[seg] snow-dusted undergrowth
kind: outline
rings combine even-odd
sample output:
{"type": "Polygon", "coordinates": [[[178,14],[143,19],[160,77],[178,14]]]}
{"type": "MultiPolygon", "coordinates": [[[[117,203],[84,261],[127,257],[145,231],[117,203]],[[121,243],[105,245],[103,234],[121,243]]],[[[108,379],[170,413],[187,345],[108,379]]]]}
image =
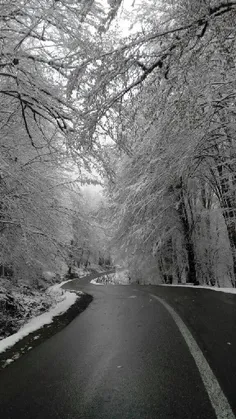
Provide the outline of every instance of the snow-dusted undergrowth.
{"type": "Polygon", "coordinates": [[[32,318],[37,316],[50,309],[57,301],[58,294],[49,293],[44,287],[41,290],[33,289],[23,283],[11,284],[11,280],[1,279],[0,284],[0,339],[6,337],[15,333],[27,322],[32,318]]]}
{"type": "Polygon", "coordinates": [[[130,283],[129,280],[129,274],[127,270],[120,270],[113,273],[107,274],[105,274],[96,279],[94,279],[91,281],[89,282],[95,285],[104,285],[108,284],[119,285],[127,285],[130,283]]]}
{"type": "MultiPolygon", "coordinates": [[[[71,280],[65,281],[55,285],[56,282],[60,281],[60,275],[52,272],[43,272],[42,276],[38,282],[38,286],[33,286],[22,279],[17,281],[13,282],[11,278],[3,277],[0,278],[0,341],[5,338],[14,334],[33,318],[37,317],[48,311],[52,308],[59,302],[64,299],[64,292],[59,288],[65,283],[71,280]],[[50,284],[55,284],[51,287],[49,287],[50,284]]],[[[77,269],[76,274],[78,277],[82,277],[88,273],[88,271],[84,269],[77,269]]]]}
{"type": "Polygon", "coordinates": [[[96,285],[104,285],[104,283],[102,282],[98,282],[98,280],[96,279],[94,279],[90,281],[91,284],[96,285]]]}
{"type": "MultiPolygon", "coordinates": [[[[9,322],[9,306],[7,311],[6,308],[6,304],[12,303],[12,309],[13,311],[11,320],[14,326],[13,330],[10,327],[7,334],[0,336],[0,353],[1,353],[10,348],[23,338],[36,331],[42,327],[53,322],[54,317],[58,316],[64,313],[74,304],[78,297],[78,294],[84,294],[78,291],[75,293],[61,289],[61,287],[66,283],[70,282],[72,280],[68,280],[52,285],[43,292],[42,291],[32,290],[24,285],[20,286],[18,284],[14,288],[7,279],[1,280],[0,293],[0,308],[5,308],[5,318],[2,312],[0,326],[5,322],[9,322]]],[[[76,273],[80,278],[88,274],[88,270],[82,269],[77,269],[76,273]]],[[[46,280],[50,281],[52,275],[48,271],[46,280]]],[[[15,358],[9,361],[13,362],[17,357],[16,355],[15,358]]]]}
{"type": "Polygon", "coordinates": [[[47,324],[52,323],[54,317],[62,314],[68,310],[75,302],[78,297],[75,293],[67,292],[63,292],[60,288],[61,284],[57,284],[57,285],[50,287],[48,291],[49,294],[54,294],[57,301],[56,305],[48,311],[30,320],[17,332],[10,336],[0,341],[0,353],[11,347],[23,338],[47,324]]]}

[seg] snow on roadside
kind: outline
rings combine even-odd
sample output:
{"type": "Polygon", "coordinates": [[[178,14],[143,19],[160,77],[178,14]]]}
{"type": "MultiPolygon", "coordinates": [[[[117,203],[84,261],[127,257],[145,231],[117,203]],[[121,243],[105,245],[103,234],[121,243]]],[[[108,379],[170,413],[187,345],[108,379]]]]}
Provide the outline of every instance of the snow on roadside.
{"type": "Polygon", "coordinates": [[[71,279],[64,281],[54,285],[50,286],[47,290],[48,294],[49,293],[57,294],[56,293],[62,294],[63,292],[63,290],[61,288],[63,285],[72,281],[72,279],[71,279]]]}
{"type": "Polygon", "coordinates": [[[124,285],[128,285],[130,284],[130,280],[129,271],[126,269],[122,269],[124,270],[119,270],[114,273],[113,276],[112,280],[114,284],[124,285]]]}
{"type": "Polygon", "coordinates": [[[77,294],[70,292],[61,290],[60,288],[66,281],[62,283],[54,285],[46,291],[50,294],[54,294],[57,298],[58,303],[52,308],[48,311],[32,319],[21,327],[19,331],[15,333],[4,339],[0,340],[0,354],[11,347],[23,338],[47,324],[53,323],[53,318],[66,312],[75,302],[79,298],[77,294]]]}
{"type": "Polygon", "coordinates": [[[90,283],[94,285],[98,285],[103,286],[104,284],[105,283],[97,282],[97,280],[95,279],[91,280],[90,283]]]}
{"type": "Polygon", "coordinates": [[[203,286],[183,284],[159,284],[162,286],[178,287],[193,288],[198,289],[198,288],[202,289],[206,289],[221,292],[233,294],[236,294],[236,288],[224,288],[209,286],[203,286]]]}
{"type": "Polygon", "coordinates": [[[115,272],[107,274],[107,273],[97,278],[90,281],[91,284],[98,285],[105,285],[109,284],[116,285],[128,285],[130,284],[129,277],[129,272],[126,270],[120,270],[115,272]]]}

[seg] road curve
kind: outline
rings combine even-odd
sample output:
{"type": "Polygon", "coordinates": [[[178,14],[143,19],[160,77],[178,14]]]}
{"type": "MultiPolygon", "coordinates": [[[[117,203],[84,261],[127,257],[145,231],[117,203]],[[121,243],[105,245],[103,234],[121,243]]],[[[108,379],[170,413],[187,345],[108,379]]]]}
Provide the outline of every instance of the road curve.
{"type": "Polygon", "coordinates": [[[103,419],[134,418],[212,419],[216,417],[194,360],[175,322],[163,305],[150,296],[149,292],[143,292],[144,287],[120,286],[92,286],[86,279],[72,282],[64,286],[71,289],[83,289],[94,296],[94,300],[87,309],[63,330],[43,343],[1,372],[0,377],[0,417],[4,419],[59,419],[99,418],[103,419]]]}

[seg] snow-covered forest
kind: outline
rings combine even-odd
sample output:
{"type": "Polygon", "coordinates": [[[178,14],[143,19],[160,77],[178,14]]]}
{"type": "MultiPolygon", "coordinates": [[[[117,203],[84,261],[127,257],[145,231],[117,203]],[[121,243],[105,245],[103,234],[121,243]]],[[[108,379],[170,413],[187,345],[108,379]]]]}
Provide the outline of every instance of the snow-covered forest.
{"type": "Polygon", "coordinates": [[[142,283],[187,283],[236,287],[236,102],[236,48],[236,1],[218,0],[38,0],[2,0],[0,6],[0,124],[1,128],[0,149],[0,201],[0,250],[1,298],[17,287],[24,293],[43,290],[52,283],[47,271],[60,275],[71,274],[75,268],[115,264],[129,270],[131,281],[142,283]]]}
{"type": "Polygon", "coordinates": [[[212,0],[176,0],[172,1],[151,1],[135,2],[129,16],[132,22],[132,32],[136,27],[140,31],[126,40],[122,40],[122,45],[112,54],[114,66],[106,76],[106,89],[111,90],[111,83],[117,87],[110,100],[109,117],[116,140],[121,147],[125,144],[126,150],[117,154],[114,160],[116,179],[109,187],[114,233],[113,243],[120,260],[126,260],[132,276],[141,282],[191,283],[235,287],[236,263],[236,189],[235,96],[236,92],[235,75],[235,32],[236,2],[212,0]]]}

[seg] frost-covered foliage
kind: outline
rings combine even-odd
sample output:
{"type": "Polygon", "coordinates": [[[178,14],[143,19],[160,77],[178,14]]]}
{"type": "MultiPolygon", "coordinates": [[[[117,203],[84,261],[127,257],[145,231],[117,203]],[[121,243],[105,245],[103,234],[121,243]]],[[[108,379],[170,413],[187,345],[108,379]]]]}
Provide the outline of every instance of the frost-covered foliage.
{"type": "Polygon", "coordinates": [[[93,139],[95,115],[90,115],[90,108],[93,98],[88,96],[90,88],[90,79],[84,75],[88,64],[103,52],[103,39],[120,6],[120,0],[102,3],[96,0],[62,0],[58,1],[52,0],[30,0],[26,2],[19,0],[9,1],[3,0],[0,5],[0,85],[0,96],[3,110],[0,109],[0,123],[4,126],[17,126],[17,132],[25,131],[28,137],[28,143],[41,153],[41,146],[35,137],[37,133],[43,137],[51,153],[55,156],[55,137],[56,142],[60,141],[63,146],[62,155],[66,148],[70,150],[70,156],[74,158],[79,166],[81,181],[92,180],[91,167],[95,165],[101,166],[101,161],[105,160],[100,152],[98,143],[93,149],[93,139]]]}
{"type": "Polygon", "coordinates": [[[28,320],[41,314],[46,311],[57,302],[61,299],[60,293],[54,294],[46,291],[46,284],[51,282],[41,281],[41,290],[36,290],[29,286],[23,281],[15,285],[9,280],[1,278],[0,281],[0,339],[8,336],[19,330],[21,326],[27,322],[28,320]]]}
{"type": "Polygon", "coordinates": [[[89,242],[92,228],[88,226],[88,219],[79,186],[85,182],[97,182],[93,170],[96,165],[101,167],[101,157],[98,149],[95,154],[90,138],[83,135],[86,118],[87,109],[84,100],[86,89],[81,90],[80,95],[76,94],[79,88],[80,71],[79,66],[83,61],[97,54],[97,39],[105,33],[118,10],[120,1],[109,2],[105,8],[96,0],[79,2],[71,0],[51,1],[39,1],[32,0],[25,2],[17,0],[11,2],[3,0],[0,6],[0,126],[1,130],[0,149],[0,267],[2,276],[9,276],[17,280],[22,279],[34,286],[39,286],[43,270],[65,271],[70,263],[71,243],[75,235],[80,246],[89,242]]]}
{"type": "Polygon", "coordinates": [[[71,233],[72,233],[69,252],[70,259],[69,262],[69,273],[76,274],[79,267],[84,267],[91,270],[111,265],[110,253],[108,243],[108,233],[106,224],[104,221],[104,214],[105,198],[102,194],[101,188],[97,188],[93,186],[87,186],[82,189],[80,198],[79,207],[80,211],[74,212],[74,216],[72,216],[72,226],[71,233]]]}
{"type": "Polygon", "coordinates": [[[134,277],[149,277],[149,270],[154,266],[154,276],[165,282],[188,282],[235,286],[236,264],[236,211],[235,188],[236,184],[235,109],[236,80],[235,75],[235,30],[236,2],[209,1],[201,2],[175,0],[170,2],[143,2],[147,10],[148,25],[126,48],[126,61],[124,72],[128,78],[113,98],[113,102],[120,103],[119,118],[112,120],[116,123],[117,137],[121,141],[126,141],[125,146],[129,153],[128,157],[120,154],[116,162],[117,184],[109,187],[114,201],[112,213],[115,234],[114,247],[119,261],[126,261],[133,270],[134,277]]]}
{"type": "Polygon", "coordinates": [[[55,265],[63,258],[71,271],[73,266],[95,262],[106,264],[111,257],[106,245],[107,235],[101,224],[108,226],[107,207],[103,203],[98,211],[87,204],[76,189],[68,185],[75,176],[75,170],[68,174],[73,162],[77,165],[77,179],[80,185],[87,182],[96,183],[101,175],[108,174],[112,227],[114,249],[119,262],[128,264],[134,278],[142,281],[146,274],[149,281],[209,283],[222,285],[227,282],[235,285],[236,269],[236,188],[235,107],[236,82],[235,78],[236,2],[217,0],[196,1],[192,0],[146,1],[135,2],[129,16],[132,28],[129,37],[120,36],[113,24],[120,9],[121,0],[114,0],[105,2],[64,0],[15,2],[2,1],[0,7],[1,34],[0,43],[0,96],[1,156],[0,191],[1,265],[5,272],[18,269],[29,276],[32,266],[40,270],[45,263],[55,265]]]}
{"type": "Polygon", "coordinates": [[[91,281],[92,284],[101,285],[109,285],[107,284],[114,285],[128,285],[131,283],[131,279],[128,270],[124,270],[120,269],[119,270],[115,270],[117,271],[113,273],[108,273],[101,276],[91,281]]]}

